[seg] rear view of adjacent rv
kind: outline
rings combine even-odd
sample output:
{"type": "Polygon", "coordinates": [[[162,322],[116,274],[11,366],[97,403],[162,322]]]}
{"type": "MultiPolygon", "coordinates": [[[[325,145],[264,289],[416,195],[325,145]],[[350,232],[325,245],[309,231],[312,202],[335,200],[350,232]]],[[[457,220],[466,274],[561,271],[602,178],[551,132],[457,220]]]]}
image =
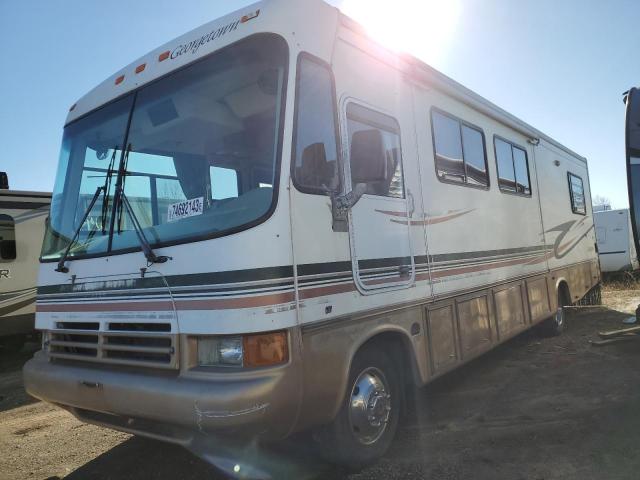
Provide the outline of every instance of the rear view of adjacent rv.
{"type": "Polygon", "coordinates": [[[639,269],[638,259],[633,237],[630,218],[628,209],[619,209],[617,210],[611,210],[594,212],[594,222],[596,230],[597,242],[601,268],[601,272],[606,272],[633,271],[639,269]]]}
{"type": "Polygon", "coordinates": [[[36,282],[38,269],[38,260],[51,198],[50,193],[9,190],[6,174],[0,172],[0,345],[9,348],[19,348],[24,341],[25,336],[34,330],[36,282]]]}

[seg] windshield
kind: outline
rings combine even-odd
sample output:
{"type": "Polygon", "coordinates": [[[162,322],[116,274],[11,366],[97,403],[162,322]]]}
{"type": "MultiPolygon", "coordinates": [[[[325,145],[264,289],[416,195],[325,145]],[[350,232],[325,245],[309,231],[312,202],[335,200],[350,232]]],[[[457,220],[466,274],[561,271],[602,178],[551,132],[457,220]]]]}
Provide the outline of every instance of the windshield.
{"type": "Polygon", "coordinates": [[[98,188],[104,187],[83,225],[77,240],[70,250],[69,257],[104,254],[110,252],[140,248],[131,218],[121,204],[114,205],[114,193],[119,182],[152,247],[198,240],[231,233],[264,220],[275,204],[278,169],[278,138],[287,60],[287,48],[284,40],[273,35],[256,35],[159,80],[68,125],[65,129],[57,177],[54,189],[49,227],[45,237],[42,258],[48,260],[58,259],[68,246],[98,188]]]}

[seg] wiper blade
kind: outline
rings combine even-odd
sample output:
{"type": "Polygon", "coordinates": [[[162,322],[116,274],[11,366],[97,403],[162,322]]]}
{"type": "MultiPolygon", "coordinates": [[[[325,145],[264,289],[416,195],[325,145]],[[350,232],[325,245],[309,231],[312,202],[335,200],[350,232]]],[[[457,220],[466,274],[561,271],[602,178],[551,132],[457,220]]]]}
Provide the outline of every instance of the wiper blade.
{"type": "Polygon", "coordinates": [[[166,263],[171,257],[161,255],[159,256],[155,254],[147,239],[136,215],[131,206],[122,186],[117,196],[120,208],[124,207],[131,219],[135,231],[143,252],[148,262],[148,266],[157,263],[166,263]]]}
{"type": "Polygon", "coordinates": [[[68,267],[65,266],[65,262],[68,257],[69,253],[71,249],[75,243],[79,235],[81,230],[94,206],[102,191],[105,187],[100,185],[96,190],[96,191],[88,207],[84,213],[83,217],[74,234],[67,248],[64,253],[61,257],[57,265],[56,271],[62,273],[68,273],[69,271],[68,267]]]}
{"type": "Polygon", "coordinates": [[[118,182],[116,186],[116,198],[115,198],[117,217],[117,231],[119,235],[122,230],[122,209],[123,203],[119,201],[119,199],[117,196],[118,192],[124,193],[124,189],[126,181],[126,177],[128,173],[127,169],[129,156],[132,146],[130,142],[125,149],[124,156],[121,162],[119,170],[119,175],[118,182]]]}
{"type": "Polygon", "coordinates": [[[114,167],[117,150],[117,144],[113,149],[113,153],[111,157],[107,172],[105,179],[103,195],[103,199],[101,216],[102,234],[105,235],[106,233],[106,222],[108,215],[109,198],[108,193],[111,188],[111,184],[114,171],[113,167],[114,167]]]}

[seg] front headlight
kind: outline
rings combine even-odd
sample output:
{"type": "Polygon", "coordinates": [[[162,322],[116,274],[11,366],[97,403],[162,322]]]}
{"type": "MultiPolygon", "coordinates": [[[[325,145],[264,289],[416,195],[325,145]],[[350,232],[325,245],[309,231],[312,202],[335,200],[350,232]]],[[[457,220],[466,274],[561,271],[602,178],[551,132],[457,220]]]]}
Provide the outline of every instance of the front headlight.
{"type": "Polygon", "coordinates": [[[240,336],[216,336],[196,337],[197,359],[197,366],[210,367],[245,367],[249,368],[273,366],[286,363],[289,359],[288,336],[286,332],[280,331],[240,336]]]}
{"type": "Polygon", "coordinates": [[[199,337],[197,341],[198,366],[243,366],[243,346],[242,337],[199,337]]]}

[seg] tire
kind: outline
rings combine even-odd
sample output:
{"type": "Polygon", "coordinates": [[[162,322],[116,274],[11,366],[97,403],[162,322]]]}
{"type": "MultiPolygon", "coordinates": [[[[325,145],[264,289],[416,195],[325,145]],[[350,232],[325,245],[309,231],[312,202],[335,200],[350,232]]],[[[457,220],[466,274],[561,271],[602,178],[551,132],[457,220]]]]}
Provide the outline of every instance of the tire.
{"type": "Polygon", "coordinates": [[[3,351],[11,353],[15,353],[20,351],[23,347],[26,341],[26,335],[23,334],[19,335],[13,335],[1,338],[0,339],[0,351],[3,351]]]}
{"type": "Polygon", "coordinates": [[[565,289],[561,287],[558,291],[558,300],[556,312],[553,316],[543,321],[539,327],[539,332],[542,337],[553,337],[561,335],[566,327],[566,315],[564,307],[572,304],[571,303],[565,289]]]}
{"type": "Polygon", "coordinates": [[[332,423],[317,432],[316,439],[320,442],[324,457],[331,462],[353,471],[357,471],[374,462],[386,453],[394,438],[401,413],[402,397],[402,380],[398,369],[391,356],[381,348],[366,347],[353,359],[346,392],[341,409],[332,423]]]}

